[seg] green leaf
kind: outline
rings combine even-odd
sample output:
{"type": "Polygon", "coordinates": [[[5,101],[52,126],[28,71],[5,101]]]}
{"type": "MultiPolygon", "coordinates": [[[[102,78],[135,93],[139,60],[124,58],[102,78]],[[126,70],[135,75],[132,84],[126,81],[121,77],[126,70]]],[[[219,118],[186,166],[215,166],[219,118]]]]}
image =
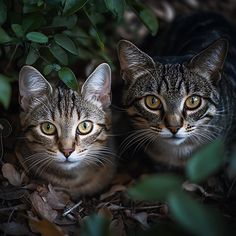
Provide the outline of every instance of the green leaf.
{"type": "MultiPolygon", "coordinates": [[[[184,192],[174,192],[169,196],[168,200],[170,211],[174,219],[186,229],[190,231],[193,235],[208,236],[214,236],[223,235],[224,227],[222,220],[216,212],[211,212],[210,209],[205,208],[204,206],[198,203],[190,197],[184,192]]],[[[227,235],[229,234],[224,234],[227,235]]]]}
{"type": "Polygon", "coordinates": [[[106,7],[112,12],[114,16],[116,16],[119,22],[122,18],[125,10],[126,3],[125,0],[119,0],[121,1],[113,0],[105,0],[106,7]]]}
{"type": "Polygon", "coordinates": [[[21,25],[17,24],[12,24],[11,27],[13,31],[18,38],[22,38],[24,35],[24,33],[21,25]]]}
{"type": "Polygon", "coordinates": [[[157,200],[162,201],[166,201],[169,194],[173,192],[178,191],[181,189],[181,185],[182,183],[181,179],[176,176],[164,174],[162,175],[151,176],[144,179],[138,183],[133,187],[131,187],[128,191],[129,194],[132,198],[142,200],[156,201],[157,200]]]}
{"type": "Polygon", "coordinates": [[[72,29],[74,28],[76,24],[78,19],[77,15],[73,15],[71,16],[57,16],[53,18],[53,21],[51,26],[54,27],[67,27],[68,29],[72,29]]]}
{"type": "Polygon", "coordinates": [[[38,32],[30,32],[26,34],[26,38],[31,41],[33,42],[40,43],[47,43],[48,41],[48,37],[42,33],[38,32]]]}
{"type": "Polygon", "coordinates": [[[63,65],[67,65],[68,63],[68,55],[66,53],[61,47],[54,43],[53,42],[49,49],[53,56],[63,65]]]}
{"type": "Polygon", "coordinates": [[[7,7],[4,1],[2,0],[0,2],[0,25],[4,24],[7,18],[7,7]]]}
{"type": "Polygon", "coordinates": [[[61,34],[56,34],[54,37],[54,39],[57,44],[71,53],[75,55],[79,54],[78,53],[77,49],[74,43],[68,36],[61,34]]]}
{"type": "Polygon", "coordinates": [[[47,65],[44,67],[43,74],[46,75],[50,74],[52,71],[59,71],[61,68],[61,66],[57,64],[50,64],[48,65],[47,65]]]}
{"type": "Polygon", "coordinates": [[[12,41],[12,39],[5,31],[1,26],[0,28],[0,44],[2,44],[7,43],[12,41]]]}
{"type": "Polygon", "coordinates": [[[109,236],[109,221],[107,221],[104,217],[97,215],[90,215],[92,216],[88,216],[85,220],[81,231],[81,236],[109,236]]]}
{"type": "Polygon", "coordinates": [[[11,97],[11,87],[8,77],[4,75],[0,74],[0,102],[4,107],[6,110],[9,106],[11,97]]]}
{"type": "Polygon", "coordinates": [[[27,56],[26,60],[26,64],[31,65],[35,63],[39,57],[39,53],[35,50],[37,49],[31,47],[27,56]]]}
{"type": "Polygon", "coordinates": [[[24,32],[38,30],[41,26],[46,25],[47,25],[47,20],[46,22],[45,16],[39,13],[32,13],[34,14],[27,15],[23,15],[22,24],[22,28],[24,32]]]}
{"type": "Polygon", "coordinates": [[[103,41],[102,41],[100,36],[97,30],[96,26],[86,10],[85,8],[84,11],[89,20],[92,25],[92,28],[91,33],[95,35],[95,36],[97,43],[101,50],[104,50],[104,45],[103,41]]]}
{"type": "Polygon", "coordinates": [[[139,18],[143,23],[149,30],[153,36],[156,35],[159,25],[158,26],[158,21],[156,17],[152,11],[143,4],[142,4],[138,2],[129,1],[129,3],[134,10],[137,15],[139,18]]]}
{"type": "Polygon", "coordinates": [[[84,5],[89,1],[87,0],[67,0],[65,3],[65,5],[63,9],[63,15],[72,15],[78,11],[82,8],[84,7],[84,5]]]}
{"type": "Polygon", "coordinates": [[[79,91],[78,90],[79,87],[78,82],[73,72],[70,68],[66,67],[62,67],[61,70],[58,71],[59,78],[70,88],[75,91],[79,91]]]}
{"type": "Polygon", "coordinates": [[[224,162],[224,155],[223,144],[221,140],[216,140],[216,141],[207,146],[203,149],[196,153],[187,163],[186,169],[186,173],[190,181],[195,182],[200,182],[204,180],[205,180],[222,166],[224,162]]]}

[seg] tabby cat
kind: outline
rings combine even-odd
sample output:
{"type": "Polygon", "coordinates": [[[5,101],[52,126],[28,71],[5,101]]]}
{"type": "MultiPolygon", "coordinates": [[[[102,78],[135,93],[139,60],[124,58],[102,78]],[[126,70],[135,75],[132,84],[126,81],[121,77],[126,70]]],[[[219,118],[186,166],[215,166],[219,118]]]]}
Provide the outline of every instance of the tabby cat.
{"type": "Polygon", "coordinates": [[[111,128],[111,116],[109,108],[111,101],[111,73],[109,65],[104,63],[98,66],[85,82],[80,91],[74,91],[65,86],[62,82],[51,84],[34,68],[30,66],[25,66],[20,70],[19,81],[20,103],[22,110],[20,119],[21,121],[22,133],[17,146],[17,156],[23,166],[28,173],[63,188],[75,196],[82,194],[92,194],[98,192],[108,184],[112,177],[115,169],[115,158],[112,152],[112,141],[109,136],[109,132],[111,128]]]}
{"type": "Polygon", "coordinates": [[[235,131],[236,97],[236,49],[235,30],[222,16],[212,13],[199,13],[190,16],[186,16],[175,21],[163,40],[164,44],[159,51],[153,46],[151,51],[156,57],[151,57],[139,49],[129,41],[121,40],[118,46],[118,53],[122,74],[125,84],[123,102],[128,114],[134,125],[134,133],[125,140],[137,145],[143,145],[148,154],[157,162],[170,166],[183,167],[188,159],[196,150],[218,138],[224,139],[227,144],[232,143],[232,138],[235,131]]]}

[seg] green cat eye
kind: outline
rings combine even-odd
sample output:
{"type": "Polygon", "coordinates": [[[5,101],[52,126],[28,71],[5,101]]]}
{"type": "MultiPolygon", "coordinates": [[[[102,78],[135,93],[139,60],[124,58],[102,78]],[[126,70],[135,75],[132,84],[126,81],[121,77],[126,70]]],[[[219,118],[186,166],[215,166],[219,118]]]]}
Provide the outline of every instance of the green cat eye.
{"type": "Polygon", "coordinates": [[[162,104],[160,99],[155,96],[151,95],[149,95],[145,97],[145,103],[146,107],[152,110],[157,110],[161,108],[162,104]]]}
{"type": "Polygon", "coordinates": [[[197,109],[201,104],[201,97],[196,95],[191,95],[193,96],[188,97],[185,102],[185,107],[190,110],[197,109]]]}
{"type": "Polygon", "coordinates": [[[52,135],[56,133],[56,128],[54,124],[53,126],[53,124],[49,122],[46,122],[41,124],[41,129],[44,134],[48,135],[52,135]]]}
{"type": "Polygon", "coordinates": [[[78,126],[77,130],[80,135],[85,135],[91,132],[93,128],[93,123],[90,121],[85,121],[81,122],[78,126]]]}

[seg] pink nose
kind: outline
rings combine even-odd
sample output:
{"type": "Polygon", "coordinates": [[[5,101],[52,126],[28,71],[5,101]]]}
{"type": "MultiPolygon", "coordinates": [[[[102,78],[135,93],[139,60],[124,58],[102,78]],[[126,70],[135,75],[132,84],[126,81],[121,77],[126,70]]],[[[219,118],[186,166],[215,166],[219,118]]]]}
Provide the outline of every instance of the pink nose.
{"type": "Polygon", "coordinates": [[[73,153],[75,149],[71,148],[67,149],[62,149],[60,150],[64,155],[67,159],[72,153],[73,153]]]}

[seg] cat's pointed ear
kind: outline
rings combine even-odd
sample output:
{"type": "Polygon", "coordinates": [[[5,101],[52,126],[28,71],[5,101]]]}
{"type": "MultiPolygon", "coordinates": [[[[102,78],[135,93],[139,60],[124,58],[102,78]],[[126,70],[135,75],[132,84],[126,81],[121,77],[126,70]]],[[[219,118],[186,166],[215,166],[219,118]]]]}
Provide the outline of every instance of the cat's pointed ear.
{"type": "Polygon", "coordinates": [[[95,103],[102,106],[105,109],[109,107],[111,103],[111,71],[110,66],[106,63],[102,63],[96,68],[82,86],[81,93],[85,100],[87,100],[95,103]]]}
{"type": "Polygon", "coordinates": [[[49,94],[52,92],[52,88],[48,81],[44,78],[42,74],[32,66],[24,66],[21,70],[19,74],[19,82],[20,104],[23,110],[24,110],[29,106],[33,99],[34,98],[41,98],[41,97],[49,94]]]}
{"type": "Polygon", "coordinates": [[[190,62],[188,64],[188,68],[189,68],[196,73],[205,78],[208,78],[213,80],[213,82],[217,82],[220,78],[220,74],[222,71],[227,54],[228,50],[228,40],[224,38],[219,39],[213,43],[207,48],[192,58],[190,62]]]}
{"type": "Polygon", "coordinates": [[[154,68],[155,70],[155,63],[151,57],[145,53],[143,52],[132,43],[126,40],[120,40],[118,44],[118,55],[120,63],[121,70],[123,75],[123,79],[128,82],[138,77],[147,73],[151,73],[154,68]]]}

